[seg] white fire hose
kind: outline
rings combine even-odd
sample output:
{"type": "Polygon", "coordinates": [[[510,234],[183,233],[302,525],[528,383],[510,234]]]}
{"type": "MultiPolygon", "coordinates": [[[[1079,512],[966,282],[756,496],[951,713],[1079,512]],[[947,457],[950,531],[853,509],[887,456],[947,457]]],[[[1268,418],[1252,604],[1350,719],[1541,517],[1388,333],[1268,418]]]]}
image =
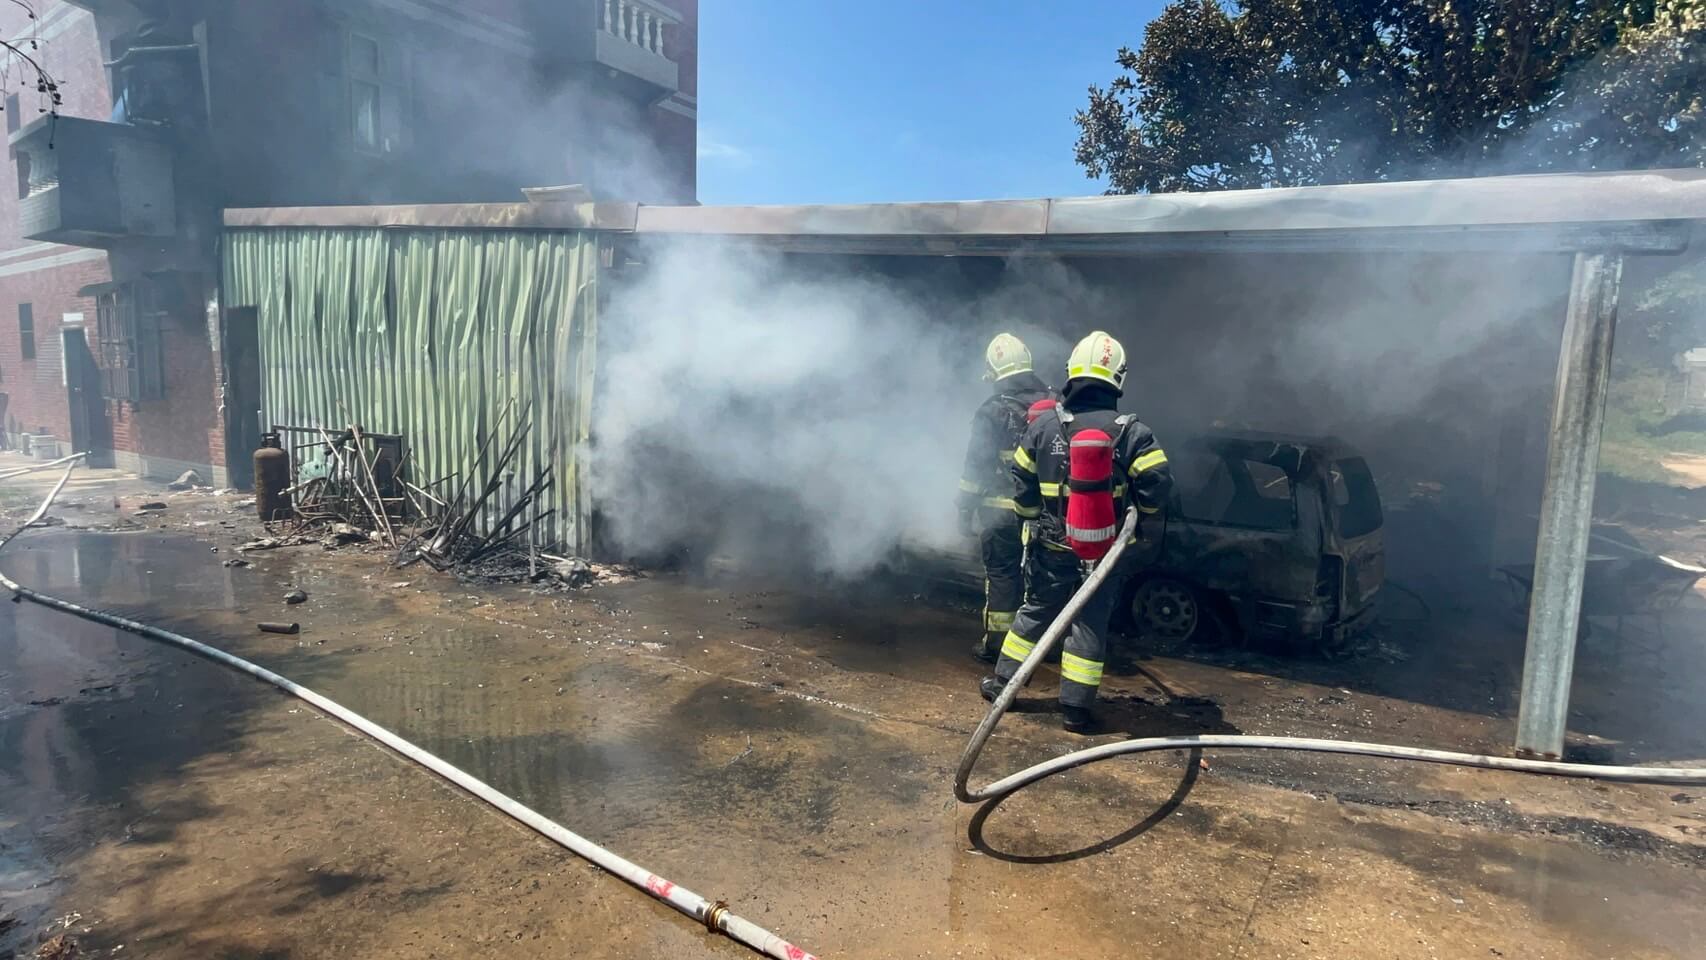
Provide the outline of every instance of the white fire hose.
{"type": "MultiPolygon", "coordinates": [[[[169,631],[43,594],[18,584],[0,572],[0,585],[13,592],[13,601],[28,601],[170,645],[257,678],[286,692],[436,774],[527,827],[704,925],[710,932],[721,933],[766,956],[786,960],[817,960],[814,956],[773,933],[731,912],[726,902],[711,902],[694,892],[658,876],[562,826],[457,767],[345,707],[278,674],[236,656],[169,631]]],[[[0,549],[43,517],[77,465],[73,462],[27,522],[0,540],[0,549]]]]}
{"type": "Polygon", "coordinates": [[[1706,784],[1706,767],[1611,766],[1490,756],[1402,746],[1324,739],[1274,736],[1216,735],[1142,738],[1104,744],[1076,751],[1034,765],[979,788],[969,787],[972,772],[993,731],[1018,694],[1091,597],[1109,577],[1136,529],[1138,513],[1131,509],[1115,545],[1075,593],[1003,689],[966,746],[953,782],[955,797],[967,804],[1000,798],[1038,780],[1075,767],[1123,755],[1167,750],[1230,749],[1289,750],[1417,761],[1514,772],[1613,781],[1694,785],[1706,784]]]}
{"type": "Polygon", "coordinates": [[[73,462],[79,462],[87,457],[87,453],[78,453],[51,461],[0,472],[0,480],[9,479],[30,473],[48,469],[73,462]]]}

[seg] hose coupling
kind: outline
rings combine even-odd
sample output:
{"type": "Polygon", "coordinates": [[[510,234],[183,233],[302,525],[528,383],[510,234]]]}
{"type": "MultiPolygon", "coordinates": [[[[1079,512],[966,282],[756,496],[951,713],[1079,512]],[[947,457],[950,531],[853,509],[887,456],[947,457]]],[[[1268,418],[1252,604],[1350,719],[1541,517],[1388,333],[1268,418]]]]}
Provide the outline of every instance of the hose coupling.
{"type": "Polygon", "coordinates": [[[712,933],[723,933],[721,925],[723,921],[730,912],[730,908],[726,901],[719,900],[714,903],[705,914],[704,921],[706,927],[712,933]]]}

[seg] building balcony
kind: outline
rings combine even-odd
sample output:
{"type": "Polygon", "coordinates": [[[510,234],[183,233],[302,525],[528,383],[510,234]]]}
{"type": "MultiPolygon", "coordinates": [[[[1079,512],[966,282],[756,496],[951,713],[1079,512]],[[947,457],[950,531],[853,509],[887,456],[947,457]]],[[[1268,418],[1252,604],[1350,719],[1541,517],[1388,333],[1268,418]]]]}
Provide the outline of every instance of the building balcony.
{"type": "Polygon", "coordinates": [[[135,126],[61,116],[41,117],[11,135],[10,142],[20,168],[20,232],[26,239],[106,249],[126,237],[164,237],[176,234],[176,203],[172,146],[159,132],[135,126]]]}
{"type": "Polygon", "coordinates": [[[576,0],[573,6],[579,25],[564,38],[575,58],[634,97],[654,102],[664,99],[679,90],[679,67],[664,53],[666,30],[681,22],[681,16],[662,3],[651,0],[576,0]]]}

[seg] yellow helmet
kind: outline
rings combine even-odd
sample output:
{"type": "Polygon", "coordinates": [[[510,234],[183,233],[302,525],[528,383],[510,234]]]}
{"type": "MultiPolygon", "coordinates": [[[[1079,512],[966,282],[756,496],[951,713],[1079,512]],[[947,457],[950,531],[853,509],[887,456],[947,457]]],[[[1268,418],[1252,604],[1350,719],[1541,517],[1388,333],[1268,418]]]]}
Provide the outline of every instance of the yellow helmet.
{"type": "Polygon", "coordinates": [[[1103,381],[1122,391],[1127,369],[1125,350],[1119,342],[1106,332],[1096,331],[1079,341],[1069,356],[1067,376],[1068,381],[1079,379],[1093,379],[1103,381]]]}
{"type": "Polygon", "coordinates": [[[1009,333],[1001,333],[993,338],[986,349],[986,379],[998,381],[1012,375],[1032,371],[1032,356],[1027,346],[1017,337],[1009,333]]]}

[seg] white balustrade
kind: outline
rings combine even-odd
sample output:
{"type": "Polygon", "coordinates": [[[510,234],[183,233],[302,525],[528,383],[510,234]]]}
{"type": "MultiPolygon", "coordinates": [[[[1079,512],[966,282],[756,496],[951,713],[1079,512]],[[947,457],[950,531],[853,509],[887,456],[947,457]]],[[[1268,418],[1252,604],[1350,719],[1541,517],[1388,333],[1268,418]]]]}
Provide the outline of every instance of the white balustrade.
{"type": "Polygon", "coordinates": [[[660,56],[664,55],[664,28],[672,19],[656,8],[639,0],[601,0],[600,29],[604,32],[660,56]]]}

